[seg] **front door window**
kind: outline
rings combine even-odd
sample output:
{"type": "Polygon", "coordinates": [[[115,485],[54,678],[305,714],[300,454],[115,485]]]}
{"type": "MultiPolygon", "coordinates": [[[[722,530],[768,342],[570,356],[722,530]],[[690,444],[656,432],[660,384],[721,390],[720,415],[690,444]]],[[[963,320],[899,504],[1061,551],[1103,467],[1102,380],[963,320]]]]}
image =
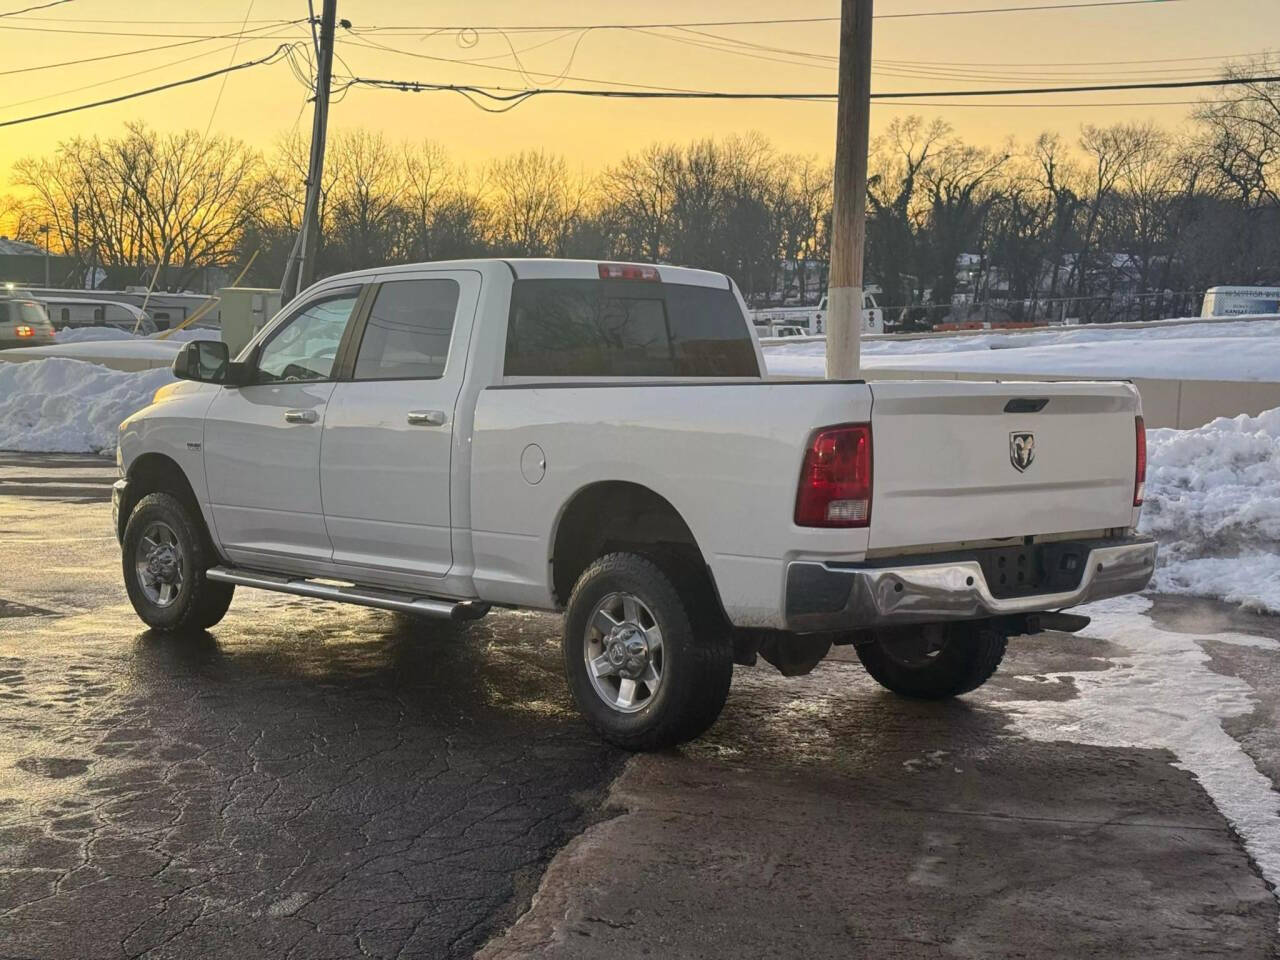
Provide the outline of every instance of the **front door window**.
{"type": "Polygon", "coordinates": [[[275,331],[259,352],[255,382],[264,383],[331,380],[334,375],[338,352],[346,326],[359,295],[358,289],[348,289],[309,304],[275,331]]]}

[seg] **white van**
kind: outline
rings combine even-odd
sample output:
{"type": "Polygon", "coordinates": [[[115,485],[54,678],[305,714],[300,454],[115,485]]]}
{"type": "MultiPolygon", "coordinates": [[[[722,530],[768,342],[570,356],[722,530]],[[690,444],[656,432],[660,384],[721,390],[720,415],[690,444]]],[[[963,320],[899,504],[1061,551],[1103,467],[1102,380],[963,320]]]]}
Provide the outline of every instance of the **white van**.
{"type": "Polygon", "coordinates": [[[1215,286],[1207,290],[1203,302],[1201,317],[1211,317],[1262,314],[1280,314],[1280,287],[1244,286],[1215,286]]]}
{"type": "Polygon", "coordinates": [[[73,297],[60,297],[40,296],[39,300],[44,306],[56,329],[87,327],[109,327],[146,336],[157,332],[157,327],[150,315],[135,305],[114,300],[73,297]]]}

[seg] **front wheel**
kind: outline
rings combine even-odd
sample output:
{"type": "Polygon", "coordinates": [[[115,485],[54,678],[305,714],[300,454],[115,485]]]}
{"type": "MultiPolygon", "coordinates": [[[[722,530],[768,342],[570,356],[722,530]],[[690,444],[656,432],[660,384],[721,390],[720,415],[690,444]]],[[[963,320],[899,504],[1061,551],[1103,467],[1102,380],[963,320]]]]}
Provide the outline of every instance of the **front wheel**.
{"type": "Polygon", "coordinates": [[[581,575],[567,603],[563,639],[563,653],[570,690],[582,715],[603,739],[627,750],[656,750],[695,738],[714,723],[727,698],[733,667],[732,643],[726,631],[717,628],[711,618],[697,617],[693,606],[700,601],[697,585],[688,585],[683,594],[664,570],[648,559],[634,554],[612,553],[597,560],[581,575]]]}
{"type": "Polygon", "coordinates": [[[179,499],[165,493],[152,493],[142,498],[130,514],[122,543],[122,564],[127,593],[137,614],[148,626],[161,631],[198,630],[214,626],[226,613],[234,593],[234,585],[211,581],[204,574],[213,561],[208,551],[200,522],[179,499]]]}
{"type": "Polygon", "coordinates": [[[1005,635],[984,624],[971,622],[903,627],[876,631],[873,640],[855,645],[856,652],[867,671],[878,683],[897,694],[920,699],[943,699],[960,695],[978,688],[993,675],[1004,655],[1007,639],[1005,635]]]}

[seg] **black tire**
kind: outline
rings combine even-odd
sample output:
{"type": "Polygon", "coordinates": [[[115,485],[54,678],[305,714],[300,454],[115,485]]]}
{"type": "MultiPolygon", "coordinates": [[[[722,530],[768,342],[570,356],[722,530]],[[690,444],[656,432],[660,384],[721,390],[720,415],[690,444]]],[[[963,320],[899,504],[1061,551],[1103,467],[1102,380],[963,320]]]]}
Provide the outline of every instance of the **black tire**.
{"type": "Polygon", "coordinates": [[[207,543],[201,519],[190,511],[178,498],[166,493],[153,493],[144,497],[136,504],[127,521],[122,546],[122,563],[125,585],[131,602],[139,617],[151,628],[164,632],[172,632],[207,629],[218,623],[226,613],[234,594],[234,585],[209,581],[204,572],[217,561],[207,543]],[[174,541],[172,547],[179,560],[182,577],[175,595],[168,602],[160,603],[150,597],[137,567],[140,543],[147,532],[158,523],[173,533],[174,541]]]}
{"type": "Polygon", "coordinates": [[[733,649],[729,633],[708,612],[705,586],[698,577],[679,577],[684,589],[678,589],[670,574],[654,561],[635,554],[612,553],[595,560],[579,578],[568,601],[564,622],[563,653],[569,688],[577,706],[589,725],[606,741],[627,750],[644,751],[667,748],[699,736],[715,722],[727,698],[733,670],[733,649]],[[616,595],[630,595],[639,600],[661,634],[661,681],[636,712],[621,712],[596,691],[587,663],[588,625],[601,603],[616,595]]]}
{"type": "Polygon", "coordinates": [[[875,640],[856,645],[857,654],[870,675],[884,687],[897,694],[918,699],[944,699],[970,692],[985,683],[997,669],[1005,652],[1007,640],[1005,635],[981,623],[962,622],[877,631],[875,640]],[[921,643],[932,632],[932,643],[921,643]],[[927,653],[921,652],[925,648],[933,648],[927,653]]]}

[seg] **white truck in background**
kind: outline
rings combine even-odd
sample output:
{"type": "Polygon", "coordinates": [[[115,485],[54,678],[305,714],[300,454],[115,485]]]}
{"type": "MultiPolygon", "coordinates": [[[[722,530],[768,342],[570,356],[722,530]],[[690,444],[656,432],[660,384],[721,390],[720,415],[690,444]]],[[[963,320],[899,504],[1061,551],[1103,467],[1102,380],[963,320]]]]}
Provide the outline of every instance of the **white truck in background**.
{"type": "MultiPolygon", "coordinates": [[[[759,308],[749,312],[760,337],[793,335],[777,331],[799,326],[806,335],[825,335],[828,311],[828,297],[824,294],[817,306],[796,307],[759,308]]],[[[885,332],[883,312],[876,300],[874,290],[868,289],[863,292],[862,327],[863,334],[881,334],[885,332]]]]}
{"type": "Polygon", "coordinates": [[[788,675],[806,673],[836,644],[852,644],[873,678],[900,695],[943,699],[973,690],[992,676],[1011,636],[1083,627],[1088,619],[1060,612],[1083,602],[1141,590],[1153,572],[1157,545],[1136,532],[1143,495],[1146,440],[1135,387],[1116,382],[1010,383],[770,379],[737,286],[722,274],[665,266],[545,260],[477,260],[386,267],[330,277],[307,289],[232,358],[222,341],[191,341],[174,360],[180,382],[121,424],[113,504],[126,590],[140,619],[159,631],[206,630],[223,620],[237,585],[454,620],[478,618],[495,606],[564,611],[563,662],[573,699],[600,736],[627,749],[656,749],[696,736],[713,723],[725,702],[734,665],[766,660],[788,675]]]}
{"type": "Polygon", "coordinates": [[[1215,286],[1208,289],[1203,300],[1201,316],[1206,318],[1224,316],[1237,316],[1267,314],[1280,314],[1280,287],[1244,286],[1215,286]]]}

